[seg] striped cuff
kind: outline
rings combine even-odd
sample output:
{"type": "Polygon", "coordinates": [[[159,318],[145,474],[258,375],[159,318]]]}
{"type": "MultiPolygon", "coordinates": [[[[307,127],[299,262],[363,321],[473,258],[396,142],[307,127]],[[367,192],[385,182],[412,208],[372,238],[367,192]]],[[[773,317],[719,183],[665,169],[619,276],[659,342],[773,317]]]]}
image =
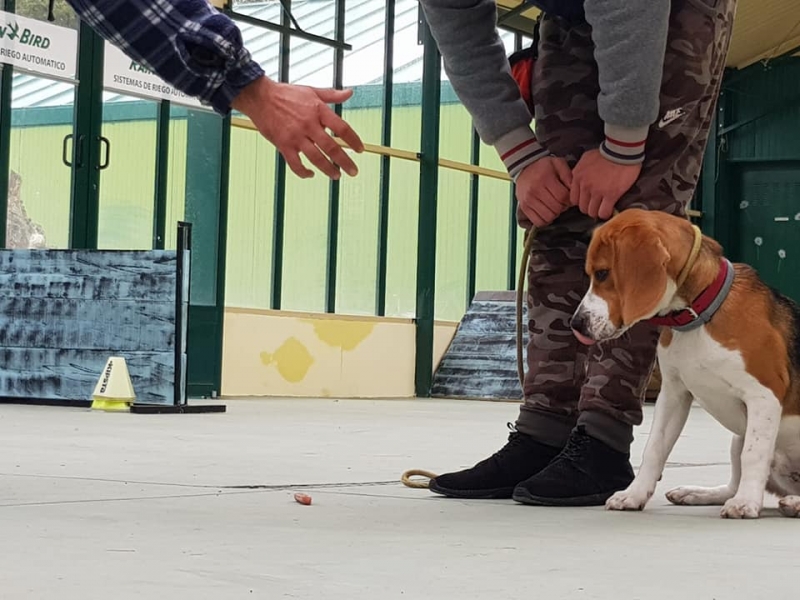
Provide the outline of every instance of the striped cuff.
{"type": "Polygon", "coordinates": [[[634,128],[628,128],[610,125],[605,123],[605,138],[600,147],[601,154],[610,161],[625,165],[639,164],[644,161],[648,127],[634,128]]]}
{"type": "Polygon", "coordinates": [[[511,177],[514,181],[524,168],[539,159],[549,154],[547,150],[539,144],[530,128],[526,126],[514,130],[500,138],[494,145],[511,177]]]}

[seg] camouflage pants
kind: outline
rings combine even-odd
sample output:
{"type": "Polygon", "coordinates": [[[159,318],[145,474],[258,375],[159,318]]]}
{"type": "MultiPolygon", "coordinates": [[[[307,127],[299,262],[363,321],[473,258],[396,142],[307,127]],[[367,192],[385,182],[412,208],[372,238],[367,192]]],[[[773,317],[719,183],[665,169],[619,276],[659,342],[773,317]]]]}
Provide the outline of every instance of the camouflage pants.
{"type": "MultiPolygon", "coordinates": [[[[589,433],[625,453],[631,444],[633,426],[641,424],[643,397],[654,365],[657,340],[657,329],[642,323],[621,340],[589,348],[579,344],[570,331],[569,320],[589,285],[583,266],[594,221],[573,208],[562,214],[552,225],[539,230],[531,252],[528,279],[529,344],[527,350],[528,371],[524,385],[524,400],[516,428],[554,446],[562,445],[577,422],[585,425],[589,433]]],[[[621,198],[616,208],[638,207],[684,215],[697,183],[728,50],[736,0],[673,0],[661,91],[659,120],[650,128],[641,176],[632,189],[621,198]]],[[[569,25],[554,17],[544,17],[541,23],[539,51],[532,79],[537,139],[555,155],[563,157],[573,166],[585,150],[598,147],[604,137],[603,124],[597,113],[598,77],[589,24],[569,25]]],[[[529,230],[531,224],[518,210],[519,225],[529,230]]]]}

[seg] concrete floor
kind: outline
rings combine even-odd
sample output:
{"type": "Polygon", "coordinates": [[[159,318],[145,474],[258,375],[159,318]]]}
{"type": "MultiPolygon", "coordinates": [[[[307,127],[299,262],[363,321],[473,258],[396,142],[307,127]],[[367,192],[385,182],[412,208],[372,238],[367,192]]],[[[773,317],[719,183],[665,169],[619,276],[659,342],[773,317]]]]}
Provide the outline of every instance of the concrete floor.
{"type": "MultiPolygon", "coordinates": [[[[151,416],[100,413],[77,409],[0,406],[0,599],[231,599],[246,598],[493,600],[502,598],[652,600],[665,599],[720,600],[791,596],[796,585],[789,570],[798,565],[798,521],[781,518],[773,508],[759,521],[723,521],[715,508],[678,508],[667,504],[662,492],[674,485],[727,482],[728,435],[700,409],[695,409],[654,500],[644,513],[608,513],[601,508],[551,509],[522,506],[509,501],[462,501],[445,499],[397,484],[400,473],[411,467],[441,472],[470,465],[502,446],[508,433],[504,424],[517,416],[515,404],[445,401],[228,400],[228,414],[151,416]],[[292,493],[302,490],[313,495],[313,506],[295,504],[292,493]],[[224,486],[267,486],[259,490],[224,486]]],[[[633,462],[638,464],[651,415],[649,408],[646,422],[638,431],[633,462]]]]}

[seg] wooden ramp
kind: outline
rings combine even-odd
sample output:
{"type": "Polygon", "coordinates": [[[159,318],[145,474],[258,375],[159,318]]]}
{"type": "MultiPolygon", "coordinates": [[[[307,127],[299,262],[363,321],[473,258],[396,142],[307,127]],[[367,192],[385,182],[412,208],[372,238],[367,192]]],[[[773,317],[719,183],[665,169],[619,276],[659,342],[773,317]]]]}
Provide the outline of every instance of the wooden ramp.
{"type": "MultiPolygon", "coordinates": [[[[511,291],[477,293],[458,327],[456,332],[435,373],[432,389],[432,396],[462,399],[503,400],[521,400],[522,396],[517,372],[516,353],[515,292],[511,291]]],[[[523,329],[525,346],[527,344],[527,326],[523,329]]],[[[526,310],[523,306],[523,320],[526,321],[526,310]]]]}
{"type": "MultiPolygon", "coordinates": [[[[459,399],[497,400],[522,400],[522,395],[517,373],[516,350],[515,291],[480,292],[475,295],[435,373],[432,389],[432,396],[459,399]]],[[[661,380],[657,365],[646,391],[645,401],[654,402],[659,392],[661,380]]],[[[523,304],[523,358],[528,339],[526,306],[523,304]]]]}

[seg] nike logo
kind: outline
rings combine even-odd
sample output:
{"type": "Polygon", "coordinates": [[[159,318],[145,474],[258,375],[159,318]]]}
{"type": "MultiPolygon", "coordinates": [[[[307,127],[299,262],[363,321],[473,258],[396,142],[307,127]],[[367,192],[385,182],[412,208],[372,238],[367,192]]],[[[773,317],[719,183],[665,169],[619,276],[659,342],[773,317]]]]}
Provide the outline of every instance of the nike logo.
{"type": "Polygon", "coordinates": [[[662,128],[685,115],[685,112],[683,108],[678,108],[676,109],[672,109],[666,112],[659,122],[657,127],[662,128]]]}

